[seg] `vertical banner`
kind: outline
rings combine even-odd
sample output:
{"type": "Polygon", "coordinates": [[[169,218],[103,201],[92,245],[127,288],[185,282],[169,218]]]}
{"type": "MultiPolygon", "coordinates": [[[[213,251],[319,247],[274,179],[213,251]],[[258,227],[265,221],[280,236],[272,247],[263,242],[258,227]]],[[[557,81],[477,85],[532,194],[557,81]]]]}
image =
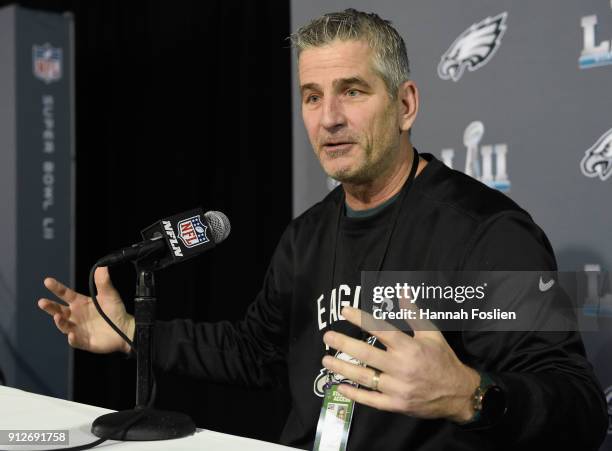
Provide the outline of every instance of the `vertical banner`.
{"type": "Polygon", "coordinates": [[[36,305],[37,298],[48,295],[42,283],[45,276],[50,275],[73,284],[74,228],[74,202],[73,163],[74,159],[72,29],[71,16],[35,11],[11,6],[0,10],[0,41],[2,62],[0,66],[0,97],[10,99],[10,105],[3,105],[0,127],[2,161],[7,163],[0,167],[3,191],[1,195],[2,221],[2,239],[1,270],[0,304],[3,311],[8,313],[0,323],[0,365],[8,385],[39,393],[66,398],[71,397],[72,354],[64,336],[58,333],[51,321],[36,305]]]}
{"type": "MultiPolygon", "coordinates": [[[[420,90],[420,110],[412,131],[412,142],[421,153],[430,153],[450,167],[463,172],[506,194],[527,210],[546,233],[554,247],[560,269],[566,271],[590,271],[601,308],[612,309],[612,280],[603,276],[612,269],[612,212],[609,206],[612,199],[612,90],[612,2],[608,0],[582,0],[578,2],[539,1],[526,3],[507,0],[488,2],[481,0],[417,0],[409,2],[353,0],[314,0],[307,2],[291,0],[292,31],[324,13],[352,8],[375,13],[392,22],[406,42],[411,68],[411,76],[420,90]]],[[[309,143],[301,117],[295,55],[293,87],[293,214],[297,216],[324,197],[335,185],[322,171],[309,143]]],[[[611,420],[608,439],[603,449],[612,449],[612,315],[602,316],[600,332],[583,334],[588,353],[606,393],[611,420]]]]}

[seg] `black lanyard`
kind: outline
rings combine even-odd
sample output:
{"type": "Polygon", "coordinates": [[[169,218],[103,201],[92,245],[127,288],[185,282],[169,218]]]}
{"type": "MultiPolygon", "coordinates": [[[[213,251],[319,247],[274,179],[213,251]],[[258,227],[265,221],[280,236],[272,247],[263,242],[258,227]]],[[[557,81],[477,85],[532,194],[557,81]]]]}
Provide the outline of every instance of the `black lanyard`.
{"type": "MultiPolygon", "coordinates": [[[[419,162],[419,156],[417,150],[413,148],[413,160],[409,175],[402,188],[398,199],[394,202],[393,211],[391,219],[391,226],[388,228],[384,248],[375,271],[379,272],[382,270],[385,259],[387,255],[392,236],[395,229],[401,208],[407,193],[411,188],[416,175],[419,162]]],[[[330,290],[329,288],[330,297],[334,288],[337,252],[337,244],[340,231],[340,225],[346,200],[344,193],[340,200],[338,207],[335,231],[333,242],[332,268],[330,280],[330,290]]],[[[362,330],[362,339],[367,338],[367,334],[362,330]]],[[[325,351],[327,355],[330,351],[325,351]]]]}

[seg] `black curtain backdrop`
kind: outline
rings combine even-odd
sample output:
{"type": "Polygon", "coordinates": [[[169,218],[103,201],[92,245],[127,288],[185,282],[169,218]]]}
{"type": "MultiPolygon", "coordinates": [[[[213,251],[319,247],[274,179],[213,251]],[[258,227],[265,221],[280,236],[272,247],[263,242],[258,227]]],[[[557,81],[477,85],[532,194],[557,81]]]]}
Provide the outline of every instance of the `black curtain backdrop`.
{"type": "MultiPolygon", "coordinates": [[[[289,33],[289,2],[276,0],[240,1],[85,1],[35,0],[17,2],[25,7],[61,12],[70,11],[74,15],[76,46],[76,122],[77,144],[76,177],[76,289],[86,293],[88,270],[95,260],[113,249],[139,241],[139,231],[157,219],[201,205],[204,209],[225,211],[232,223],[232,233],[226,242],[201,258],[158,272],[158,319],[185,318],[210,321],[240,319],[259,289],[271,254],[291,215],[291,157],[290,52],[286,38],[289,33]]],[[[287,407],[286,385],[270,391],[216,385],[170,374],[158,374],[158,407],[183,411],[193,416],[199,427],[275,441],[283,424],[287,407]]],[[[118,355],[94,355],[77,351],[75,357],[75,401],[116,409],[130,408],[134,405],[135,363],[118,355]]],[[[128,265],[112,269],[112,278],[132,312],[135,280],[134,270],[128,265]]]]}

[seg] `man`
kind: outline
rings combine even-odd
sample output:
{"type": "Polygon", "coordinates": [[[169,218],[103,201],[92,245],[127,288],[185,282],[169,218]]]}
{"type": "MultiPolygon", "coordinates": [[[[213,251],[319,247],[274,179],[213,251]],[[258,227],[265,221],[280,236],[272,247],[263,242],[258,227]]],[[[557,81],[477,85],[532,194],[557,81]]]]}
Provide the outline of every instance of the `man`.
{"type": "MultiPolygon", "coordinates": [[[[259,386],[275,385],[278,366],[286,368],[293,405],[281,438],[282,443],[311,450],[327,380],[353,380],[359,387],[342,383],[338,391],[357,402],[348,440],[348,450],[537,449],[568,446],[572,449],[596,449],[605,434],[607,418],[602,393],[587,361],[577,332],[463,332],[415,331],[412,335],[393,330],[359,331],[360,273],[365,270],[555,270],[555,258],[544,234],[524,211],[503,195],[458,172],[450,170],[429,154],[419,157],[410,142],[410,132],[419,108],[418,89],[410,79],[404,42],[395,29],[376,15],[350,10],[317,18],[291,37],[299,53],[299,73],[303,120],[314,150],[325,172],[343,185],[290,224],[283,235],[273,257],[261,291],[240,323],[194,324],[187,319],[156,324],[154,362],[163,370],[181,372],[213,381],[259,386]],[[485,412],[477,402],[492,392],[500,394],[496,412],[485,412]]],[[[71,290],[52,278],[44,284],[69,305],[65,306],[43,298],[38,305],[51,315],[72,346],[94,352],[130,351],[128,347],[98,316],[87,297],[71,290]]],[[[131,338],[134,333],[134,319],[127,312],[104,267],[95,274],[99,300],[107,314],[131,338]]]]}

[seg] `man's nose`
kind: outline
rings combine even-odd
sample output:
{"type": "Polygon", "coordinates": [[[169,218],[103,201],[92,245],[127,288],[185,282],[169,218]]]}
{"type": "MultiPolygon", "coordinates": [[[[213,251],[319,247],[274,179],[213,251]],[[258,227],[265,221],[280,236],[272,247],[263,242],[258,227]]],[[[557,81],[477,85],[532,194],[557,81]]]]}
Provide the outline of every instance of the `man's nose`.
{"type": "Polygon", "coordinates": [[[341,103],[337,97],[331,96],[323,100],[323,110],[321,120],[321,126],[329,131],[333,131],[346,125],[346,118],[341,103]]]}

